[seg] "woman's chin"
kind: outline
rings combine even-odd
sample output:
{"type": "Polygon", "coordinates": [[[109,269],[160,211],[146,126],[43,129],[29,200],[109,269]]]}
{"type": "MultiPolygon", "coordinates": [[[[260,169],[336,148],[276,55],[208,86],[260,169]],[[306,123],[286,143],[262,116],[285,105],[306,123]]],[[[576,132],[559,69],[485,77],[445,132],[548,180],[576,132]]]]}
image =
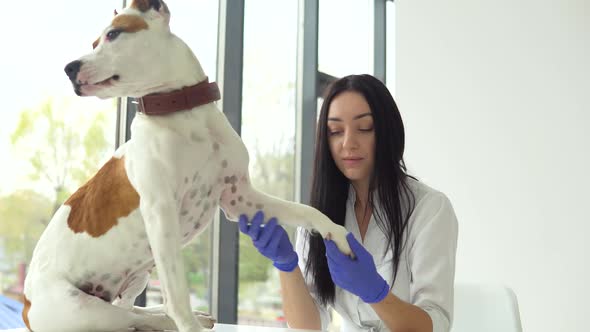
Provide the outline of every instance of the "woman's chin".
{"type": "Polygon", "coordinates": [[[344,176],[350,181],[359,182],[357,181],[362,181],[369,178],[368,177],[363,170],[359,169],[345,169],[343,172],[344,176]]]}

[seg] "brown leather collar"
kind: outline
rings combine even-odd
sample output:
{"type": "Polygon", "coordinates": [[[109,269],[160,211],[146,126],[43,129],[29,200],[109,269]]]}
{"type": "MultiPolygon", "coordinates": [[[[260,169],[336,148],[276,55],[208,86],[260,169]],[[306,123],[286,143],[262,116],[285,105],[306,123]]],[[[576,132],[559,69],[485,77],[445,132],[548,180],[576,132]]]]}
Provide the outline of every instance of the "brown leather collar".
{"type": "Polygon", "coordinates": [[[147,95],[137,99],[138,103],[138,112],[148,115],[163,115],[185,110],[189,110],[195,107],[210,103],[220,99],[220,90],[215,82],[209,83],[207,77],[205,80],[195,85],[187,87],[167,93],[158,93],[147,95]]]}

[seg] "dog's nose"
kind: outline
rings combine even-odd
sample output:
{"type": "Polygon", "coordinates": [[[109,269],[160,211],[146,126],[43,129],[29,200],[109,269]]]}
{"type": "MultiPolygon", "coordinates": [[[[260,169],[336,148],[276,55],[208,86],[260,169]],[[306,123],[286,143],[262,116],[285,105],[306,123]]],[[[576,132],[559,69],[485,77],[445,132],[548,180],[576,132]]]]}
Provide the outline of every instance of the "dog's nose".
{"type": "Polygon", "coordinates": [[[78,73],[80,70],[81,65],[81,61],[77,60],[67,64],[64,70],[67,75],[71,81],[75,81],[78,73]]]}

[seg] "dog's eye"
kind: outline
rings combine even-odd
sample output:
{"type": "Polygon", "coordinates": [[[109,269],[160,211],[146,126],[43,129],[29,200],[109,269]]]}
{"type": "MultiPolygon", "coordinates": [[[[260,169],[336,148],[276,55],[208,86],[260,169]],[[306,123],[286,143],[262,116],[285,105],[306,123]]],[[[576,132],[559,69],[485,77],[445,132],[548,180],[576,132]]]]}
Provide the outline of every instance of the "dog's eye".
{"type": "Polygon", "coordinates": [[[115,39],[119,36],[122,31],[122,30],[115,29],[110,31],[106,34],[106,39],[110,41],[114,40],[115,39]]]}

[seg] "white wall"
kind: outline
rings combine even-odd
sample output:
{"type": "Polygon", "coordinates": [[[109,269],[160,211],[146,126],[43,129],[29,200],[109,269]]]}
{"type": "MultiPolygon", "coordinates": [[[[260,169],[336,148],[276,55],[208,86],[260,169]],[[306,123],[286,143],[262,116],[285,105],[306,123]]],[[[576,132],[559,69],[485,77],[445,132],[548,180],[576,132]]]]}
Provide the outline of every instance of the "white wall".
{"type": "Polygon", "coordinates": [[[396,4],[396,98],[407,128],[407,161],[411,171],[427,183],[447,193],[453,203],[460,221],[456,281],[502,282],[510,285],[518,295],[524,331],[590,331],[590,2],[586,0],[508,0],[482,1],[398,0],[396,4]]]}

